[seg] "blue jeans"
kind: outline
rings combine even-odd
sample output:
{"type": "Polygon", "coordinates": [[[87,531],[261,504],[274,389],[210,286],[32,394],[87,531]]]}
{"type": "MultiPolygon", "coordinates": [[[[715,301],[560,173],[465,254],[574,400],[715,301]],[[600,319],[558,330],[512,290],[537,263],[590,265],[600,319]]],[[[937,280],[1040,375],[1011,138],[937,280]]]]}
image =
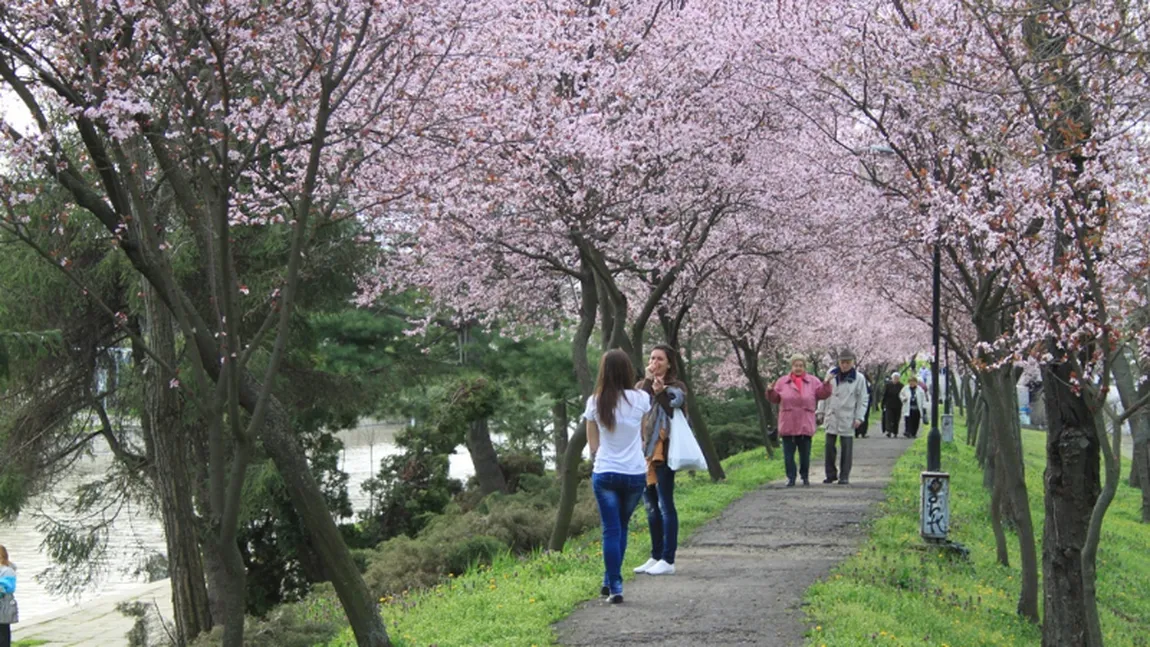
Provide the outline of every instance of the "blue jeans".
{"type": "Polygon", "coordinates": [[[786,475],[789,482],[794,483],[796,479],[796,471],[805,483],[809,480],[809,469],[812,439],[808,436],[783,436],[784,462],[786,475]],[[795,455],[797,448],[800,460],[796,470],[795,455]]]}
{"type": "Polygon", "coordinates": [[[601,519],[602,535],[602,547],[605,569],[603,584],[609,587],[611,594],[621,594],[623,584],[621,569],[627,546],[629,521],[642,496],[646,478],[643,474],[633,475],[607,472],[592,474],[592,487],[597,501],[601,519]]]}
{"type": "Polygon", "coordinates": [[[651,558],[673,564],[677,548],[678,530],[678,519],[674,499],[674,482],[675,472],[665,464],[655,466],[657,485],[646,487],[645,502],[652,545],[651,558]]]}

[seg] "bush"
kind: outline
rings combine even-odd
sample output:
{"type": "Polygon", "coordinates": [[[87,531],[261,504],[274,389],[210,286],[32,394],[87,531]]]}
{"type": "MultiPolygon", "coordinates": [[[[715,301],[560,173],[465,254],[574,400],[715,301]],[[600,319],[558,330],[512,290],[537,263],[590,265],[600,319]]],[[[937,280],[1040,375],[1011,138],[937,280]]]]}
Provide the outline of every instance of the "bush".
{"type": "Polygon", "coordinates": [[[711,437],[720,460],[731,456],[749,450],[763,447],[764,441],[762,434],[757,424],[757,420],[752,420],[751,424],[736,422],[715,425],[710,428],[711,437]]]}
{"type": "MultiPolygon", "coordinates": [[[[524,554],[545,545],[553,527],[555,510],[559,496],[559,486],[553,477],[525,474],[520,481],[521,490],[514,494],[492,494],[480,501],[473,510],[465,511],[455,505],[429,522],[416,538],[401,536],[381,543],[375,550],[364,552],[367,563],[365,579],[375,595],[382,597],[413,589],[432,586],[451,574],[461,574],[475,564],[490,564],[496,556],[505,553],[524,554]]],[[[578,534],[598,524],[598,513],[587,481],[580,484],[579,502],[572,517],[571,534],[578,534]]]]}
{"type": "MultiPolygon", "coordinates": [[[[311,647],[318,644],[324,644],[336,636],[346,623],[341,613],[315,613],[307,602],[278,605],[264,620],[248,616],[245,621],[244,647],[311,647]]],[[[191,647],[217,647],[222,644],[222,627],[218,627],[191,643],[191,647]]],[[[331,584],[320,584],[315,587],[313,597],[318,600],[330,597],[331,584]]]]}

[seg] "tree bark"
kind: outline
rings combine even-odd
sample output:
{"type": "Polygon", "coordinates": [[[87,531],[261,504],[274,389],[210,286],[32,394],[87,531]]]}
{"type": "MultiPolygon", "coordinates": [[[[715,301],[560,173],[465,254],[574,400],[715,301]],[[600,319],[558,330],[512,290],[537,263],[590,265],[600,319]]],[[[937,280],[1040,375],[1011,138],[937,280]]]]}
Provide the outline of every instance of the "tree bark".
{"type": "MultiPolygon", "coordinates": [[[[148,361],[141,350],[137,360],[144,388],[145,405],[141,413],[143,432],[148,438],[153,467],[153,481],[159,501],[167,551],[169,576],[174,613],[176,644],[181,647],[212,627],[212,618],[199,543],[199,529],[192,498],[191,456],[188,429],[181,423],[182,411],[178,391],[169,386],[169,379],[159,367],[148,361]]],[[[151,350],[170,366],[177,365],[174,330],[169,311],[158,302],[150,285],[144,284],[145,333],[151,350]]]]}
{"type": "Polygon", "coordinates": [[[495,492],[506,492],[507,484],[499,464],[498,456],[491,438],[487,419],[479,419],[471,422],[468,427],[466,440],[466,444],[472,459],[481,492],[485,495],[495,492]]]}
{"type": "MultiPolygon", "coordinates": [[[[307,528],[315,550],[323,558],[325,570],[329,574],[360,647],[390,647],[390,642],[375,597],[368,588],[328,508],[323,495],[309,467],[305,453],[291,430],[291,420],[278,398],[272,397],[264,430],[264,449],[272,459],[283,480],[295,508],[307,528]]],[[[240,395],[246,408],[258,393],[254,380],[247,376],[240,395]]]]}
{"type": "Polygon", "coordinates": [[[749,389],[756,405],[757,417],[767,456],[773,459],[775,452],[775,446],[771,438],[771,432],[775,429],[777,424],[775,412],[766,397],[766,384],[762,377],[759,367],[759,359],[757,354],[746,341],[735,342],[736,351],[741,357],[741,366],[748,381],[749,389]]]}
{"type": "Polygon", "coordinates": [[[1012,366],[1009,366],[980,374],[983,396],[989,404],[985,416],[993,443],[992,459],[996,467],[995,484],[1003,489],[999,497],[999,505],[1008,504],[1017,531],[1020,553],[1020,590],[1017,610],[1020,615],[1035,623],[1039,622],[1038,605],[1038,564],[1033,523],[1026,484],[1019,423],[1018,419],[1012,366]]]}
{"type": "Polygon", "coordinates": [[[552,408],[553,436],[556,465],[556,476],[562,482],[565,471],[565,462],[564,458],[569,441],[569,435],[570,418],[568,408],[568,403],[565,397],[558,397],[552,408]]]}
{"type": "MultiPolygon", "coordinates": [[[[585,424],[578,424],[570,439],[562,459],[562,467],[557,467],[563,473],[560,499],[555,522],[548,545],[550,551],[562,551],[567,538],[574,509],[580,475],[579,470],[583,450],[587,442],[585,424]]],[[[587,262],[583,258],[581,279],[581,308],[580,323],[572,343],[572,358],[578,383],[584,400],[592,395],[593,385],[587,353],[589,342],[594,330],[598,305],[595,277],[587,262]]]]}
{"type": "Polygon", "coordinates": [[[1094,506],[1100,491],[1100,448],[1093,418],[1081,395],[1071,389],[1071,369],[1066,363],[1044,366],[1043,387],[1049,426],[1046,446],[1047,464],[1045,476],[1045,510],[1046,520],[1043,539],[1043,575],[1044,597],[1043,647],[1058,647],[1087,644],[1088,624],[1084,602],[1085,586],[1083,580],[1082,551],[1094,506]]]}
{"type": "MultiPolygon", "coordinates": [[[[1150,455],[1150,412],[1145,406],[1130,416],[1129,423],[1134,444],[1134,448],[1130,479],[1130,486],[1142,489],[1142,521],[1146,523],[1150,522],[1150,486],[1150,463],[1147,459],[1150,455]]],[[[1139,379],[1134,366],[1125,352],[1118,352],[1113,362],[1112,371],[1123,408],[1127,410],[1140,400],[1150,394],[1150,381],[1142,381],[1139,387],[1134,386],[1139,379]]]]}
{"type": "MultiPolygon", "coordinates": [[[[1009,556],[1003,524],[1004,492],[1005,487],[1002,482],[1002,474],[1003,470],[996,467],[993,471],[991,490],[991,508],[992,530],[995,538],[996,552],[996,562],[1005,567],[1009,567],[1009,556]]],[[[987,465],[996,463],[998,458],[993,456],[987,465]]]]}

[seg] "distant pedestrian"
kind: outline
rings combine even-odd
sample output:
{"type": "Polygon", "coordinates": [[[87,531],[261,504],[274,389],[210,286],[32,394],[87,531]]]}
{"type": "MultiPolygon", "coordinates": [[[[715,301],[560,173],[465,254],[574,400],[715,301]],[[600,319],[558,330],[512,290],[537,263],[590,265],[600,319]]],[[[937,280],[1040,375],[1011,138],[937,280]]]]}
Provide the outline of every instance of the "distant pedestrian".
{"type": "Polygon", "coordinates": [[[644,497],[652,549],[649,559],[642,565],[634,569],[634,573],[645,573],[651,575],[674,575],[678,536],[678,519],[674,496],[675,473],[666,462],[671,430],[670,422],[676,411],[683,416],[687,415],[685,401],[687,392],[685,384],[680,380],[677,365],[678,353],[668,345],[659,344],[652,349],[644,378],[635,387],[651,396],[655,405],[645,419],[643,428],[644,452],[648,467],[644,497]]]}
{"type": "Polygon", "coordinates": [[[900,392],[901,410],[905,425],[905,436],[909,438],[916,438],[925,413],[929,405],[925,390],[918,382],[917,378],[913,375],[908,378],[908,384],[900,392]]]}
{"type": "Polygon", "coordinates": [[[16,590],[16,567],[10,560],[7,548],[0,544],[0,647],[11,647],[11,626],[19,621],[18,609],[14,595],[16,590]]]}
{"type": "MultiPolygon", "coordinates": [[[[869,418],[871,409],[873,402],[873,389],[868,379],[866,386],[866,406],[864,416],[860,426],[855,429],[854,438],[865,438],[867,434],[869,426],[869,418]]],[[[860,372],[860,374],[865,377],[865,373],[860,372]]]]}
{"type": "Polygon", "coordinates": [[[602,549],[605,568],[601,593],[613,604],[624,602],[621,569],[627,545],[629,521],[643,494],[647,466],[644,459],[641,432],[643,416],[651,410],[652,402],[648,393],[630,388],[636,374],[627,354],[619,349],[604,353],[600,363],[598,379],[594,394],[589,397],[583,417],[586,423],[588,445],[595,458],[592,476],[592,485],[599,509],[602,531],[602,549]]]}
{"type": "Polygon", "coordinates": [[[855,355],[848,350],[839,354],[839,366],[829,372],[825,381],[831,385],[831,395],[821,404],[824,414],[824,428],[826,433],[825,466],[826,477],[823,483],[849,484],[853,455],[854,431],[862,424],[867,404],[866,379],[855,367],[855,355]],[[841,443],[841,465],[836,465],[836,443],[841,443]]]}
{"type": "Polygon", "coordinates": [[[890,438],[898,437],[899,429],[899,424],[903,417],[903,403],[900,395],[904,387],[901,381],[901,374],[894,371],[886,383],[880,403],[883,413],[882,421],[884,434],[890,438]]]}
{"type": "Polygon", "coordinates": [[[769,401],[780,406],[778,417],[778,431],[783,443],[784,459],[788,487],[794,487],[797,476],[801,477],[804,486],[809,486],[809,468],[812,438],[816,431],[816,412],[817,400],[825,399],[831,395],[831,386],[806,372],[806,360],[804,356],[797,354],[791,357],[791,373],[780,378],[767,390],[766,395],[769,401]],[[796,471],[795,456],[796,448],[799,454],[799,464],[796,471]]]}

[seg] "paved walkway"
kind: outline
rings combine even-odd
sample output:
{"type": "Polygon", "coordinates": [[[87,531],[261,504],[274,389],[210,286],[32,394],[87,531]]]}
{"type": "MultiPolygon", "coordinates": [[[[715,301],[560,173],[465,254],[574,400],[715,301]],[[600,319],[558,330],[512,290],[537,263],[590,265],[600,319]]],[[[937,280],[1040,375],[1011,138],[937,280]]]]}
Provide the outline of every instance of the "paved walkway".
{"type": "Polygon", "coordinates": [[[173,617],[171,597],[170,581],[167,579],[143,586],[133,593],[116,597],[101,597],[89,603],[17,624],[13,626],[13,638],[18,641],[25,640],[43,641],[43,647],[127,647],[128,641],[126,634],[135,625],[135,618],[130,618],[115,610],[118,603],[137,601],[152,605],[165,618],[169,620],[173,617]]]}
{"type": "MultiPolygon", "coordinates": [[[[855,552],[864,537],[862,524],[873,512],[874,503],[881,501],[894,464],[909,445],[910,440],[872,437],[855,441],[853,473],[850,486],[824,485],[821,461],[812,466],[812,487],[785,488],[782,480],[751,493],[729,507],[720,517],[698,530],[677,555],[677,574],[665,577],[641,576],[625,584],[625,603],[619,607],[592,600],[556,626],[561,644],[575,646],[603,644],[690,646],[754,645],[768,647],[800,647],[808,627],[800,602],[805,590],[838,563],[855,552]]],[[[626,568],[633,568],[648,556],[629,553],[626,568]]],[[[639,524],[646,520],[640,510],[634,520],[639,524]]]]}

